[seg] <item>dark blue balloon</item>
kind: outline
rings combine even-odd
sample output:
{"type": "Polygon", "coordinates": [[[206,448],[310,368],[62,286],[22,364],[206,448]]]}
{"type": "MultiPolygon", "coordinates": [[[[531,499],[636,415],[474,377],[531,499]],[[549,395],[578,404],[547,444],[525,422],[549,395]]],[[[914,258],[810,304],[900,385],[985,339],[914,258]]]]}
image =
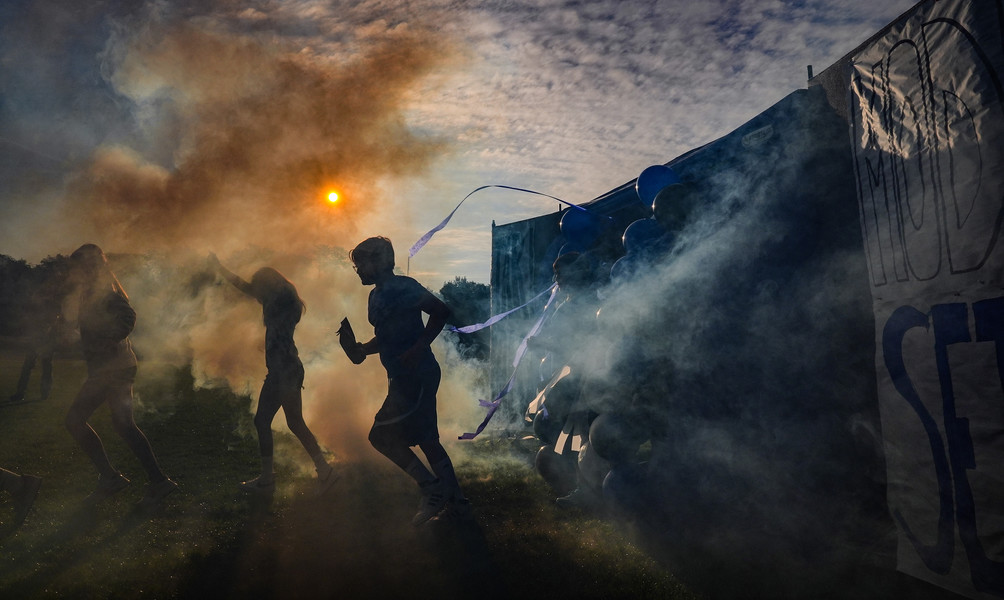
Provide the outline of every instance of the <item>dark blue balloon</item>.
{"type": "Polygon", "coordinates": [[[612,509],[623,513],[638,514],[647,509],[646,499],[648,482],[647,463],[618,465],[611,469],[604,479],[602,487],[604,500],[612,509]]]}
{"type": "Polygon", "coordinates": [[[563,422],[568,415],[579,393],[579,380],[574,376],[566,376],[552,386],[545,397],[544,405],[550,416],[555,419],[563,422]]]}
{"type": "Polygon", "coordinates": [[[545,411],[540,411],[534,417],[532,425],[535,436],[544,444],[552,447],[556,442],[562,430],[562,423],[559,419],[554,418],[545,411]]]}
{"type": "Polygon", "coordinates": [[[654,199],[659,192],[665,187],[681,181],[680,177],[670,168],[664,165],[653,165],[643,170],[636,180],[636,192],[641,203],[647,207],[651,207],[654,199]]]}
{"type": "Polygon", "coordinates": [[[639,448],[647,439],[645,428],[638,417],[620,412],[606,412],[596,417],[591,424],[589,434],[590,447],[602,458],[616,465],[632,461],[637,454],[639,448]]]}
{"type": "Polygon", "coordinates": [[[549,445],[540,448],[535,458],[535,469],[552,489],[560,495],[564,495],[577,488],[577,454],[569,452],[559,456],[549,445]]]}
{"type": "Polygon", "coordinates": [[[582,245],[575,242],[567,242],[559,248],[558,257],[571,253],[583,253],[586,249],[582,245]]]}
{"type": "Polygon", "coordinates": [[[559,225],[560,230],[568,243],[574,244],[583,249],[590,247],[602,231],[602,223],[600,218],[584,210],[570,208],[562,215],[559,225]]]}
{"type": "Polygon", "coordinates": [[[693,217],[692,215],[700,209],[701,199],[699,189],[693,184],[678,183],[666,187],[657,194],[652,205],[653,217],[666,231],[675,232],[681,230],[693,217]]]}
{"type": "Polygon", "coordinates": [[[582,446],[578,453],[578,465],[579,481],[580,487],[585,484],[597,493],[601,493],[604,481],[611,468],[610,463],[601,456],[600,457],[588,442],[582,446]]]}
{"type": "Polygon", "coordinates": [[[632,254],[659,249],[666,244],[666,232],[658,222],[651,218],[636,220],[626,228],[622,236],[622,242],[627,253],[632,254]]]}
{"type": "MultiPolygon", "coordinates": [[[[549,382],[552,378],[557,370],[558,366],[555,365],[555,361],[551,354],[552,353],[546,353],[542,358],[538,366],[539,380],[544,383],[549,382]]],[[[544,387],[542,383],[541,388],[544,387]]]]}
{"type": "Polygon", "coordinates": [[[638,261],[632,256],[624,256],[615,261],[611,267],[610,274],[610,281],[615,284],[621,283],[632,278],[635,274],[638,266],[638,261]]]}

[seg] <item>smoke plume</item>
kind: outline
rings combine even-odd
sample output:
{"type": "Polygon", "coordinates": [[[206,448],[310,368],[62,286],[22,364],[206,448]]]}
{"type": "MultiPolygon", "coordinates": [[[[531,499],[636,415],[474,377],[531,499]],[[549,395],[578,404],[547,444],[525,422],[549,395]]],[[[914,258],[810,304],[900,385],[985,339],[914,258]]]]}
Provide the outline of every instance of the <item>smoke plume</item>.
{"type": "MultiPolygon", "coordinates": [[[[399,258],[411,242],[413,199],[394,197],[385,191],[423,173],[450,149],[447,140],[408,128],[408,103],[424,77],[461,59],[459,46],[419,22],[374,22],[350,44],[331,43],[340,53],[310,47],[288,32],[255,30],[253,10],[229,19],[219,17],[225,8],[142,5],[107,16],[105,43],[93,57],[115,106],[119,120],[72,175],[37,239],[59,239],[59,247],[25,248],[25,254],[68,253],[83,242],[95,242],[107,252],[139,315],[132,343],[145,363],[191,364],[198,386],[225,385],[256,398],[265,372],[261,306],[215,276],[208,268],[207,253],[216,252],[224,265],[247,280],[259,267],[272,266],[293,282],[308,308],[295,333],[305,371],[304,416],[320,442],[341,459],[372,455],[365,435],[386,390],[385,375],[375,356],[355,368],[339,350],[335,331],[341,318],[348,316],[364,340],[372,334],[366,319],[366,294],[347,259],[347,250],[369,235],[387,235],[397,242],[399,258]],[[327,201],[330,191],[338,192],[338,202],[327,201]]],[[[445,370],[439,413],[465,424],[476,419],[475,372],[457,360],[445,370]]],[[[443,439],[454,437],[453,425],[442,419],[443,439]]],[[[66,31],[49,26],[54,36],[66,31]]]]}
{"type": "Polygon", "coordinates": [[[394,200],[383,197],[380,184],[387,179],[418,175],[448,148],[444,140],[417,135],[408,129],[404,116],[406,94],[424,74],[455,55],[443,40],[419,29],[403,27],[363,54],[339,62],[301,53],[255,36],[210,29],[187,23],[152,22],[137,29],[123,29],[111,37],[103,56],[105,75],[115,91],[130,102],[144,152],[122,143],[98,147],[85,171],[76,176],[67,198],[76,224],[83,222],[115,251],[148,251],[184,247],[235,249],[251,244],[295,250],[309,249],[318,244],[350,245],[362,230],[373,230],[394,223],[387,215],[396,213],[394,200]],[[325,202],[330,189],[341,195],[336,205],[325,202]]]}

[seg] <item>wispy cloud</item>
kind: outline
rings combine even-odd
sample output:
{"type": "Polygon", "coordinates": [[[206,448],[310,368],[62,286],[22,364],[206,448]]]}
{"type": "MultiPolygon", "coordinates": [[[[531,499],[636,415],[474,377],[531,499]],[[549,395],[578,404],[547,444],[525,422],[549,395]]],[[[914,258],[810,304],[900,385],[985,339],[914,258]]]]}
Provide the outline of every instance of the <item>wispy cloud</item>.
{"type": "MultiPolygon", "coordinates": [[[[363,235],[384,227],[405,248],[475,186],[491,183],[522,185],[575,201],[585,201],[635,177],[643,169],[721,136],[805,84],[807,64],[823,69],[909,7],[913,2],[734,0],[695,3],[630,0],[560,3],[537,0],[482,2],[435,0],[418,4],[396,0],[256,2],[252,5],[182,1],[83,5],[65,0],[6,2],[0,9],[0,173],[8,183],[2,193],[0,252],[39,259],[64,235],[25,234],[23,224],[54,223],[66,213],[66,182],[95,171],[135,163],[157,190],[173,184],[176,196],[148,194],[162,205],[187,206],[202,189],[202,177],[213,171],[213,188],[221,198],[252,194],[283,204],[280,189],[317,183],[285,162],[260,158],[267,150],[315,165],[314,174],[338,174],[373,183],[364,187],[375,211],[393,212],[393,218],[362,223],[363,235]],[[383,131],[376,139],[359,111],[383,106],[383,131]],[[394,199],[379,195],[402,184],[436,193],[394,199]],[[418,40],[437,57],[414,63],[418,40]],[[363,74],[359,65],[368,60],[375,70],[363,74]]],[[[442,279],[465,273],[486,281],[489,221],[506,222],[531,215],[540,201],[511,197],[475,202],[455,224],[480,233],[480,244],[459,249],[466,259],[443,255],[442,279]]],[[[106,187],[77,188],[74,194],[109,193],[106,187]]]]}

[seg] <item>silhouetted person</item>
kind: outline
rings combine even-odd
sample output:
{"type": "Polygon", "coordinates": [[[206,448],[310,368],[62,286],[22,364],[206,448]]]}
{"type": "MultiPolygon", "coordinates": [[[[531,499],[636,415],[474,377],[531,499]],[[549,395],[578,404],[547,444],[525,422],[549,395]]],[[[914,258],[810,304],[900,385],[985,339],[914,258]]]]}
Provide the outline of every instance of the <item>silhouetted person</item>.
{"type": "Polygon", "coordinates": [[[110,269],[105,255],[97,245],[85,244],[71,254],[71,276],[79,286],[80,294],[78,322],[81,346],[87,366],[88,377],[72,403],[65,420],[67,429],[94,464],[100,475],[96,490],[87,499],[88,503],[100,501],[122,490],[130,481],[111,465],[100,438],[86,421],[103,402],[108,404],[114,429],[140,461],[149,479],[141,505],[153,506],[178,488],[162,471],[147,438],[135,423],[132,410],[133,389],[137,368],[137,361],[128,337],[135,325],[136,315],[123,288],[110,269]]]}
{"type": "Polygon", "coordinates": [[[365,343],[357,343],[345,349],[350,359],[358,365],[367,355],[378,354],[388,376],[388,393],[374,420],[369,436],[371,445],[415,480],[421,491],[419,509],[411,522],[417,526],[442,513],[444,517],[466,519],[471,517],[470,504],[461,491],[451,460],[439,439],[436,404],[441,371],[430,345],[442,330],[452,310],[414,279],[394,274],[394,252],[390,239],[374,236],[363,241],[349,255],[363,285],[375,285],[368,298],[368,319],[374,330],[374,337],[365,343]],[[431,472],[410,448],[419,445],[431,468],[431,472]],[[423,323],[423,313],[428,315],[428,323],[423,323]]]}
{"type": "MultiPolygon", "coordinates": [[[[593,284],[592,264],[587,257],[575,251],[558,257],[553,264],[554,279],[559,288],[559,301],[553,314],[541,332],[528,340],[528,347],[549,353],[548,361],[558,369],[566,366],[570,367],[569,383],[559,391],[555,389],[552,393],[571,393],[571,398],[553,402],[548,406],[552,409],[550,418],[558,419],[562,430],[575,431],[586,436],[590,421],[596,416],[581,400],[583,394],[595,391],[595,386],[591,386],[587,377],[589,366],[583,353],[588,345],[589,339],[595,332],[595,324],[598,301],[593,284]]],[[[587,489],[580,486],[567,495],[557,499],[558,505],[567,507],[576,506],[582,507],[594,504],[599,500],[587,489]]]]}
{"type": "Polygon", "coordinates": [[[24,400],[32,370],[40,361],[40,400],[46,400],[51,392],[53,377],[52,367],[54,354],[63,322],[62,309],[63,302],[68,293],[64,260],[60,257],[32,268],[29,286],[25,293],[25,307],[21,317],[26,329],[26,341],[29,346],[24,358],[16,390],[10,397],[10,402],[19,402],[24,400]]]}
{"type": "Polygon", "coordinates": [[[14,527],[20,526],[24,521],[37,496],[42,481],[40,477],[12,472],[0,467],[0,490],[8,493],[12,496],[14,503],[14,518],[13,523],[14,527]]]}
{"type": "Polygon", "coordinates": [[[593,284],[592,266],[585,255],[575,252],[571,252],[559,256],[552,265],[554,280],[558,285],[557,302],[554,313],[545,325],[542,332],[528,340],[528,344],[533,348],[551,353],[554,364],[558,366],[568,365],[573,367],[573,372],[579,372],[584,368],[579,364],[579,353],[584,343],[592,333],[598,301],[593,284]]]}
{"type": "Polygon", "coordinates": [[[272,421],[281,407],[290,431],[297,437],[314,462],[318,480],[318,493],[324,493],[332,487],[338,477],[334,469],[328,464],[316,439],[305,423],[302,412],[302,389],[304,378],[304,369],[293,339],[295,328],[305,310],[305,306],[294,285],[274,268],[264,267],[254,273],[249,283],[221,265],[215,254],[209,254],[210,263],[224,278],[242,292],[255,299],[262,305],[265,329],[265,358],[267,374],[260,392],[254,422],[258,436],[261,465],[261,475],[240,484],[247,491],[270,492],[274,490],[272,421]]]}

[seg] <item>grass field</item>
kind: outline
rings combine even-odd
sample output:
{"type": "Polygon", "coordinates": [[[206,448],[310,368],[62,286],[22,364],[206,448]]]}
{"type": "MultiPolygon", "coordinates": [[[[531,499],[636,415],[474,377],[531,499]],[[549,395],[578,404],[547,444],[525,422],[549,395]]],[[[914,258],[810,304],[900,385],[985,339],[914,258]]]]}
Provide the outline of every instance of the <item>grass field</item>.
{"type": "MultiPolygon", "coordinates": [[[[16,530],[6,524],[0,532],[0,598],[427,598],[695,598],[667,571],[635,547],[613,522],[585,514],[559,512],[547,487],[531,468],[532,452],[500,439],[471,443],[469,456],[457,461],[459,478],[476,509],[474,524],[432,524],[416,529],[409,524],[417,496],[410,479],[384,463],[340,463],[342,478],[334,491],[321,499],[312,495],[312,479],[293,464],[276,467],[280,484],[272,500],[243,496],[236,483],[256,473],[257,447],[251,424],[250,399],[224,390],[193,389],[188,370],[141,364],[137,386],[137,421],[149,438],[164,469],[181,488],[153,513],[135,509],[145,481],[141,468],[112,430],[104,407],[92,419],[114,464],[133,480],[130,488],[90,510],[80,503],[96,484],[96,472],[62,426],[62,416],[86,374],[82,362],[57,359],[55,388],[49,400],[0,407],[0,467],[43,476],[42,490],[25,524],[16,530]]],[[[12,393],[21,360],[16,354],[0,355],[0,399],[12,393]]],[[[278,452],[302,453],[289,435],[277,435],[278,452]]],[[[0,520],[10,521],[11,498],[0,495],[0,520]]],[[[27,394],[29,400],[38,398],[37,368],[27,394]]]]}

